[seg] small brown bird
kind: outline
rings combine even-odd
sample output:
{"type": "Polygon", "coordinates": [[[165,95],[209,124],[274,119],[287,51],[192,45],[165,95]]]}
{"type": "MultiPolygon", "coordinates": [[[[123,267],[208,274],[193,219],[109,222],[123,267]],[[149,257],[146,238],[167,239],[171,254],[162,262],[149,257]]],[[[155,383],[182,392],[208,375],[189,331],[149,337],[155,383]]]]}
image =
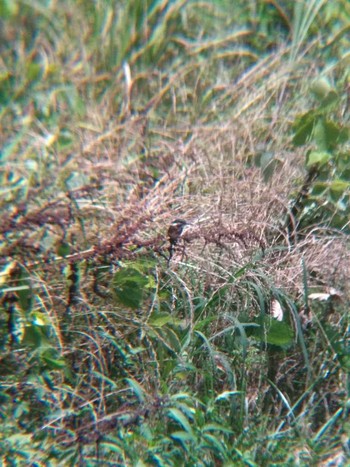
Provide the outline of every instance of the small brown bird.
{"type": "Polygon", "coordinates": [[[187,222],[181,219],[175,219],[171,224],[168,229],[168,238],[170,243],[169,250],[169,262],[173,255],[174,249],[178,241],[182,234],[184,229],[188,224],[187,222]]]}
{"type": "Polygon", "coordinates": [[[175,219],[171,224],[168,229],[168,238],[170,243],[174,245],[178,242],[177,241],[181,235],[185,226],[189,224],[185,221],[181,219],[175,219]]]}

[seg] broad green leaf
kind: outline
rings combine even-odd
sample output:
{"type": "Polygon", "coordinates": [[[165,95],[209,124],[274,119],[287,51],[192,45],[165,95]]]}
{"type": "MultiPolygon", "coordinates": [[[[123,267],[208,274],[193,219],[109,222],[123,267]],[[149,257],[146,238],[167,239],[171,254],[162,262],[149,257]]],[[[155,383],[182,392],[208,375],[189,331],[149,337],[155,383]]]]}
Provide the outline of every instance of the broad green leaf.
{"type": "MultiPolygon", "coordinates": [[[[320,147],[321,149],[330,150],[334,149],[339,144],[346,142],[348,138],[347,128],[343,128],[338,124],[332,121],[328,120],[324,120],[322,123],[323,127],[323,132],[322,136],[323,140],[324,148],[320,147]]],[[[316,140],[317,144],[319,142],[316,140]]]]}
{"type": "Polygon", "coordinates": [[[335,150],[336,146],[347,141],[348,137],[348,132],[347,128],[343,128],[338,124],[330,120],[328,120],[322,117],[323,118],[319,118],[314,128],[313,134],[313,138],[317,145],[320,150],[326,151],[330,151],[335,150]]]}
{"type": "MultiPolygon", "coordinates": [[[[86,103],[77,90],[76,85],[67,86],[59,87],[54,91],[53,91],[51,99],[56,101],[56,98],[63,98],[68,103],[69,107],[75,116],[82,117],[85,115],[86,109],[86,103]]],[[[68,136],[68,141],[65,137],[67,143],[73,142],[73,137],[68,136]]],[[[67,132],[64,132],[64,135],[67,135],[67,132]]],[[[59,144],[60,142],[58,137],[59,144]]]]}
{"type": "Polygon", "coordinates": [[[113,280],[113,291],[118,302],[121,304],[134,309],[140,308],[143,300],[144,294],[149,284],[149,278],[135,269],[131,268],[123,268],[115,273],[113,280]]]}
{"type": "Polygon", "coordinates": [[[294,334],[292,329],[289,323],[284,321],[278,321],[271,316],[265,315],[262,320],[260,318],[261,326],[262,326],[261,330],[253,330],[253,336],[254,336],[261,341],[270,344],[283,347],[288,346],[292,344],[294,339],[294,334]]]}
{"type": "Polygon", "coordinates": [[[168,313],[153,313],[149,319],[148,324],[153,326],[156,327],[162,327],[166,324],[173,321],[173,317],[168,313]]]}
{"type": "Polygon", "coordinates": [[[307,167],[311,167],[315,165],[321,166],[326,164],[331,158],[331,156],[328,152],[318,151],[313,151],[308,154],[307,163],[307,167]]]}
{"type": "Polygon", "coordinates": [[[294,146],[301,146],[308,142],[311,138],[313,131],[313,129],[318,117],[318,113],[312,110],[296,118],[293,127],[294,134],[293,141],[294,146]]]}
{"type": "Polygon", "coordinates": [[[294,334],[289,324],[285,322],[276,321],[274,319],[269,322],[267,327],[266,342],[273,345],[284,346],[292,344],[294,338],[294,334]]]}

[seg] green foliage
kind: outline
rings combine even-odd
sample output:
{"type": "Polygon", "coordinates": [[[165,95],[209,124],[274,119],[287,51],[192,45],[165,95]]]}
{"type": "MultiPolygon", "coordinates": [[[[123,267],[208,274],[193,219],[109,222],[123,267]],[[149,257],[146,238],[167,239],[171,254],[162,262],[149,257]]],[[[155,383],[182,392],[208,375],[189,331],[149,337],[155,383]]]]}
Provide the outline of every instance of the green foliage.
{"type": "Polygon", "coordinates": [[[277,346],[284,347],[288,347],[292,344],[294,339],[294,335],[293,331],[291,327],[288,323],[284,322],[277,321],[269,316],[266,316],[261,322],[260,326],[262,329],[257,335],[260,340],[265,343],[277,346]]]}
{"type": "Polygon", "coordinates": [[[305,156],[305,164],[308,175],[307,185],[303,187],[303,193],[296,202],[297,206],[296,218],[300,229],[317,224],[320,226],[336,228],[349,233],[348,219],[350,214],[349,208],[350,180],[350,154],[347,148],[347,144],[350,139],[350,129],[345,122],[336,120],[336,111],[339,105],[338,94],[324,77],[312,84],[312,91],[320,102],[319,106],[297,117],[293,125],[294,134],[293,141],[295,146],[309,146],[305,156]]]}
{"type": "Polygon", "coordinates": [[[141,307],[143,303],[143,299],[146,291],[150,291],[155,287],[154,280],[152,275],[147,275],[141,272],[138,269],[130,267],[124,267],[115,273],[113,280],[113,291],[118,302],[119,303],[133,309],[137,309],[141,307]]]}

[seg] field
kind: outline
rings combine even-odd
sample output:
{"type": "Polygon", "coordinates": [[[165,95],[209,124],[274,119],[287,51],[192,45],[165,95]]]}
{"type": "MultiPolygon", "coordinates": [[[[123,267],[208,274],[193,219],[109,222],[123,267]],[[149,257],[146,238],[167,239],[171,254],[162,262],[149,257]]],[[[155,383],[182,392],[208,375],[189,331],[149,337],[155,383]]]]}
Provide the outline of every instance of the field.
{"type": "Polygon", "coordinates": [[[0,249],[0,459],[4,466],[303,466],[346,466],[350,461],[350,247],[350,73],[350,5],[348,1],[184,0],[0,0],[0,204],[2,213],[0,249]],[[184,227],[171,237],[170,225],[184,227]]]}

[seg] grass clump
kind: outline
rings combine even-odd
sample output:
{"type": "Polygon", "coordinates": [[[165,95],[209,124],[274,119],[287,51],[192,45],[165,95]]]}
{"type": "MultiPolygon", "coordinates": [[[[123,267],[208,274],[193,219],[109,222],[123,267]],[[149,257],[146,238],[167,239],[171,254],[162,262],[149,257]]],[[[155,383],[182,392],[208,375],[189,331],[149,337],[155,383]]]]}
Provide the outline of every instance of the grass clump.
{"type": "Polygon", "coordinates": [[[349,456],[349,313],[349,224],[349,146],[347,46],[348,13],[346,2],[245,2],[141,1],[62,2],[0,2],[1,40],[0,86],[1,180],[0,204],[3,212],[1,228],[0,389],[1,409],[0,452],[6,465],[259,465],[345,465],[349,456]],[[166,231],[174,219],[185,219],[188,223],[171,251],[166,231]]]}

